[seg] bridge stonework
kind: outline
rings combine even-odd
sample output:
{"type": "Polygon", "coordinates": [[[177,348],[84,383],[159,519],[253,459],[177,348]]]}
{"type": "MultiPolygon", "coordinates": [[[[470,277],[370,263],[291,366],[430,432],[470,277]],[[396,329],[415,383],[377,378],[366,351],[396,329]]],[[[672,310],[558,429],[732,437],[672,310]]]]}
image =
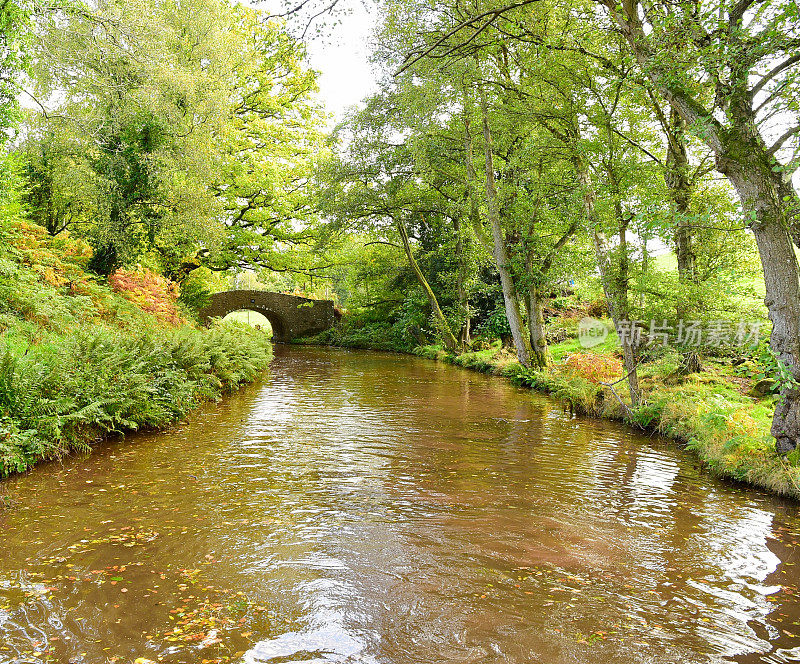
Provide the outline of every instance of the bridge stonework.
{"type": "Polygon", "coordinates": [[[327,300],[315,300],[291,295],[262,291],[236,290],[222,292],[214,294],[210,304],[199,312],[201,323],[208,324],[213,317],[223,317],[231,312],[241,310],[251,310],[264,315],[272,325],[274,342],[287,343],[294,338],[316,334],[332,327],[335,321],[333,301],[327,300]]]}

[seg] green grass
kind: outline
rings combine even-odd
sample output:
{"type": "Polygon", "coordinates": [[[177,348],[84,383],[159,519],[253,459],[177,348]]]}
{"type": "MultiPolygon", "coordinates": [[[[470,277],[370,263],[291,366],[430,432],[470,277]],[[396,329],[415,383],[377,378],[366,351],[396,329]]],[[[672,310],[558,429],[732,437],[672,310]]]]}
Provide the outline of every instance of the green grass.
{"type": "Polygon", "coordinates": [[[652,264],[654,269],[666,272],[677,273],[677,265],[678,267],[677,257],[674,252],[670,251],[651,257],[652,264]]]}

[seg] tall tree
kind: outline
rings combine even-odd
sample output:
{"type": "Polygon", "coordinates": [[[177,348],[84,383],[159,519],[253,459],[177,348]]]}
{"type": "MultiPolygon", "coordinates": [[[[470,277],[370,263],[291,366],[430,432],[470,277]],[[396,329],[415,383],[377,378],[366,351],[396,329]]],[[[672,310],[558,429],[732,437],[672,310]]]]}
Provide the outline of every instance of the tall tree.
{"type": "Polygon", "coordinates": [[[5,0],[0,3],[0,198],[4,198],[9,193],[17,188],[10,186],[14,179],[13,168],[8,156],[9,140],[20,119],[18,98],[20,93],[19,80],[28,63],[25,45],[31,7],[26,0],[5,0]]]}
{"type": "Polygon", "coordinates": [[[800,247],[800,198],[790,179],[800,147],[800,77],[796,76],[800,65],[800,25],[796,3],[721,0],[648,3],[646,7],[638,0],[626,0],[620,4],[607,0],[601,2],[621,32],[645,75],[685,123],[714,153],[717,169],[729,179],[737,192],[760,252],[767,294],[765,301],[773,327],[770,342],[775,353],[790,371],[794,380],[785,384],[773,419],[772,430],[779,453],[793,450],[800,441],[800,271],[792,240],[800,247]]]}
{"type": "Polygon", "coordinates": [[[800,136],[798,99],[800,27],[796,3],[721,0],[642,3],[638,0],[583,2],[577,0],[565,8],[566,23],[548,24],[549,11],[535,10],[541,3],[452,5],[436,14],[434,30],[420,31],[418,46],[409,52],[403,70],[425,59],[451,60],[471,56],[487,47],[487,35],[496,30],[521,44],[544,44],[549,48],[574,52],[595,60],[600,37],[616,29],[627,45],[626,71],[634,64],[659,96],[666,100],[692,133],[701,139],[713,153],[717,169],[727,177],[737,192],[748,223],[758,245],[767,292],[765,302],[772,322],[771,347],[793,378],[784,382],[771,429],[781,453],[793,449],[800,441],[800,272],[792,241],[800,242],[799,199],[790,177],[796,168],[800,136]],[[605,16],[596,10],[598,4],[605,9],[605,16]]]}
{"type": "Polygon", "coordinates": [[[117,262],[152,261],[174,276],[203,263],[215,269],[276,263],[286,267],[277,250],[301,236],[298,224],[312,221],[303,192],[312,156],[322,143],[317,128],[319,113],[312,98],[316,76],[303,65],[303,48],[255,10],[221,0],[203,0],[198,3],[106,0],[91,6],[44,7],[39,13],[33,42],[35,89],[30,92],[41,104],[28,126],[31,193],[40,196],[57,187],[34,207],[40,222],[55,232],[72,223],[76,187],[64,187],[57,165],[67,158],[77,162],[69,174],[73,179],[83,173],[101,195],[92,226],[76,229],[91,239],[97,250],[96,270],[107,271],[117,262]]]}
{"type": "Polygon", "coordinates": [[[353,228],[357,226],[379,234],[382,242],[394,243],[385,233],[389,229],[401,242],[400,246],[430,306],[433,323],[439,337],[448,349],[456,350],[459,345],[437,296],[417,261],[408,230],[409,225],[431,215],[442,216],[440,209],[448,207],[436,191],[419,183],[410,146],[396,136],[398,115],[392,94],[372,96],[366,108],[356,114],[340,130],[347,133],[346,149],[331,158],[322,180],[321,206],[323,211],[336,219],[339,224],[353,228]]]}

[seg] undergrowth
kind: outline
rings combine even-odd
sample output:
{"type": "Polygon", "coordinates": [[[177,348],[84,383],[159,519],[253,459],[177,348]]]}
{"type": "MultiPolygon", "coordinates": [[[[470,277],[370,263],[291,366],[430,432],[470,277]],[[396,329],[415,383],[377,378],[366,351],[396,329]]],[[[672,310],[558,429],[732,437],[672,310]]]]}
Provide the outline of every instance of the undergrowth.
{"type": "Polygon", "coordinates": [[[131,336],[119,331],[89,329],[48,343],[31,346],[22,353],[0,344],[0,476],[23,471],[41,459],[58,458],[73,450],[86,450],[93,441],[107,433],[163,427],[183,417],[201,401],[219,398],[224,393],[253,380],[266,369],[271,358],[271,347],[266,336],[246,326],[222,325],[206,332],[185,328],[174,331],[146,330],[131,336]]]}
{"type": "Polygon", "coordinates": [[[113,291],[104,280],[83,271],[91,252],[83,242],[48,237],[42,228],[17,220],[0,219],[0,477],[26,470],[40,460],[58,458],[74,450],[87,450],[92,442],[110,433],[159,428],[179,420],[201,401],[218,399],[222,394],[256,378],[267,368],[272,355],[268,336],[245,325],[225,324],[203,331],[184,324],[186,318],[176,310],[177,291],[162,278],[142,271],[118,272],[113,291]]]}

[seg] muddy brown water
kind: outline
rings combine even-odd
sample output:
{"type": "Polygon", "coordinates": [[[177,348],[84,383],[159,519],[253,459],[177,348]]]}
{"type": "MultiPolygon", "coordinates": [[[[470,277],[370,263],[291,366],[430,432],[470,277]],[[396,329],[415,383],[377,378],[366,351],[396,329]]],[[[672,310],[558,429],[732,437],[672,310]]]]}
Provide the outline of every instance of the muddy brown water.
{"type": "Polygon", "coordinates": [[[278,347],[270,376],[220,403],[205,407],[172,431],[106,443],[89,456],[46,465],[0,485],[11,508],[0,510],[0,663],[131,663],[137,658],[186,664],[292,662],[381,664],[621,662],[800,662],[800,521],[796,504],[709,478],[688,453],[615,424],[569,417],[556,401],[513,387],[505,381],[422,360],[386,354],[278,347]]]}

